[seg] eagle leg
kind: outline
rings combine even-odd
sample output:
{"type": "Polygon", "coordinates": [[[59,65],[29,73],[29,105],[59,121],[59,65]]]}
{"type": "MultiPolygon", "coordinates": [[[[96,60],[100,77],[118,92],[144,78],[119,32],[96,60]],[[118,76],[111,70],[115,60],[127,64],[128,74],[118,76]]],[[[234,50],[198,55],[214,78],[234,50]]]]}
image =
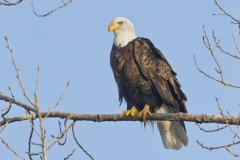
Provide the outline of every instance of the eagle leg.
{"type": "Polygon", "coordinates": [[[144,128],[146,126],[147,116],[152,116],[152,113],[150,111],[150,106],[149,105],[145,105],[141,112],[140,111],[138,115],[140,119],[141,118],[142,118],[144,123],[144,128]]]}
{"type": "Polygon", "coordinates": [[[135,106],[131,106],[133,107],[129,110],[123,112],[123,115],[128,116],[132,116],[132,117],[136,115],[137,115],[138,111],[136,107],[135,106]]]}

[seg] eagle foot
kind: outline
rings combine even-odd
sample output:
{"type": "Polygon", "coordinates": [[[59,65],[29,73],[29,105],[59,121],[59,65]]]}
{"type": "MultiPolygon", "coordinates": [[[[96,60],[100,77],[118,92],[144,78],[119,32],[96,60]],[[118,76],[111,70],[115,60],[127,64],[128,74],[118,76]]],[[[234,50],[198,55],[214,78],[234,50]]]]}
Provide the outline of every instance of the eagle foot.
{"type": "Polygon", "coordinates": [[[123,112],[123,115],[128,116],[132,116],[133,118],[136,114],[137,116],[138,111],[136,107],[134,105],[131,109],[123,112]]]}
{"type": "Polygon", "coordinates": [[[150,111],[150,106],[149,105],[145,105],[141,112],[139,112],[138,117],[143,119],[144,124],[144,128],[146,126],[147,116],[152,116],[152,113],[150,111]]]}

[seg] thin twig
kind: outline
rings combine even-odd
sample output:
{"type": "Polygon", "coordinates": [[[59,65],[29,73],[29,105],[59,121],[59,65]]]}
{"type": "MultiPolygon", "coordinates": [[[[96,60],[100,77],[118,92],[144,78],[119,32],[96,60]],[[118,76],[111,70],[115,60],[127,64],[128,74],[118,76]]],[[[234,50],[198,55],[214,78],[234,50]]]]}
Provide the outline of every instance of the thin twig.
{"type": "MultiPolygon", "coordinates": [[[[208,49],[211,55],[214,60],[215,64],[217,65],[217,69],[215,69],[218,74],[219,74],[221,78],[220,79],[216,78],[215,77],[210,75],[206,72],[201,69],[198,65],[196,60],[196,56],[194,54],[194,59],[195,65],[198,71],[202,74],[208,78],[213,80],[226,86],[232,87],[235,88],[240,88],[240,85],[235,85],[225,81],[224,78],[224,74],[221,66],[218,60],[215,55],[214,48],[214,47],[212,47],[209,39],[204,26],[203,27],[203,33],[204,31],[203,39],[203,43],[207,49],[208,49]]],[[[215,42],[215,46],[221,50],[219,46],[220,41],[217,41],[213,30],[213,36],[212,36],[215,42]]],[[[231,54],[226,52],[225,54],[231,54]]],[[[232,56],[234,56],[233,54],[232,56]]]]}
{"type": "Polygon", "coordinates": [[[44,14],[41,14],[37,13],[33,4],[33,2],[31,2],[33,13],[38,17],[44,17],[48,16],[53,13],[65,7],[69,4],[73,2],[73,0],[69,0],[66,2],[62,1],[63,3],[63,4],[54,9],[53,9],[50,11],[44,14]]]}
{"type": "Polygon", "coordinates": [[[56,103],[53,108],[54,109],[58,108],[56,107],[58,106],[65,95],[67,91],[68,87],[69,89],[70,83],[71,82],[68,82],[65,87],[61,95],[56,103]]]}
{"type": "Polygon", "coordinates": [[[0,5],[3,5],[3,6],[13,6],[16,5],[22,2],[23,0],[19,0],[15,2],[10,2],[6,0],[0,1],[0,5]],[[3,2],[4,1],[4,2],[3,2]]]}
{"type": "MultiPolygon", "coordinates": [[[[70,82],[68,82],[65,87],[57,102],[56,103],[53,108],[50,109],[49,112],[56,110],[60,103],[64,97],[66,93],[68,88],[69,88],[70,84],[70,82]]],[[[47,115],[43,118],[45,118],[49,115],[47,115]]]]}
{"type": "Polygon", "coordinates": [[[33,107],[32,106],[20,101],[21,100],[18,100],[14,98],[7,96],[0,92],[0,100],[8,102],[11,102],[12,104],[16,104],[16,105],[25,109],[25,110],[29,110],[35,112],[37,112],[37,110],[33,107]]]}
{"type": "MultiPolygon", "coordinates": [[[[221,52],[222,53],[223,53],[229,56],[238,60],[240,59],[240,56],[238,56],[229,52],[224,49],[223,49],[220,39],[218,40],[219,39],[215,36],[214,31],[212,37],[215,43],[215,47],[219,49],[221,52]]],[[[235,47],[237,47],[236,44],[235,47]]]]}
{"type": "Polygon", "coordinates": [[[236,133],[238,132],[234,131],[234,129],[229,125],[231,124],[229,124],[227,119],[225,119],[225,115],[223,113],[222,107],[220,105],[218,98],[217,97],[215,98],[218,108],[218,109],[221,115],[222,115],[226,122],[226,124],[232,133],[233,133],[234,137],[238,137],[236,138],[240,139],[240,136],[236,133]]]}
{"type": "Polygon", "coordinates": [[[22,82],[20,74],[20,70],[18,66],[17,65],[13,52],[13,50],[10,46],[10,44],[7,36],[6,38],[5,36],[6,46],[9,51],[11,55],[13,65],[16,72],[16,77],[18,81],[20,86],[23,93],[23,95],[28,101],[28,102],[36,108],[38,107],[32,102],[28,96],[27,92],[22,82]]]}
{"type": "Polygon", "coordinates": [[[12,87],[8,86],[8,89],[10,93],[12,98],[15,98],[11,88],[12,87]]]}
{"type": "Polygon", "coordinates": [[[213,147],[210,147],[206,146],[201,142],[197,140],[196,142],[199,144],[197,145],[199,145],[203,148],[209,150],[215,150],[219,149],[226,148],[234,146],[238,144],[240,144],[240,141],[233,143],[225,145],[213,147]]]}
{"type": "Polygon", "coordinates": [[[75,151],[75,149],[73,149],[72,152],[65,157],[64,160],[68,160],[74,153],[75,151]]]}
{"type": "Polygon", "coordinates": [[[231,150],[229,149],[231,148],[227,148],[225,149],[229,152],[228,153],[236,157],[240,157],[240,154],[235,153],[231,150]]]}
{"type": "Polygon", "coordinates": [[[220,131],[228,127],[226,126],[228,125],[221,126],[223,127],[218,127],[218,125],[216,129],[213,129],[209,130],[205,129],[201,126],[199,125],[201,124],[197,123],[196,124],[201,131],[206,132],[215,132],[220,131]]]}
{"type": "MultiPolygon", "coordinates": [[[[31,129],[28,141],[28,153],[31,153],[31,149],[32,139],[34,131],[34,121],[32,120],[30,120],[31,129]]],[[[33,160],[31,154],[28,154],[30,160],[33,160]]]]}
{"type": "Polygon", "coordinates": [[[232,34],[234,45],[238,53],[239,54],[240,54],[240,50],[236,41],[235,35],[233,34],[232,34]]]}
{"type": "Polygon", "coordinates": [[[203,42],[210,52],[210,53],[214,60],[218,68],[218,73],[220,74],[222,82],[223,80],[224,82],[224,77],[221,65],[220,64],[215,55],[214,50],[214,49],[211,45],[207,34],[204,25],[203,27],[204,34],[203,38],[203,42]],[[207,42],[205,40],[206,38],[207,42]]]}
{"type": "Polygon", "coordinates": [[[5,122],[7,123],[1,126],[0,127],[0,135],[7,126],[8,124],[8,121],[5,122]]]}
{"type": "Polygon", "coordinates": [[[6,148],[12,152],[12,153],[18,157],[23,160],[25,160],[25,158],[16,152],[7,142],[2,139],[4,138],[0,138],[2,142],[6,147],[6,148]]]}
{"type": "Polygon", "coordinates": [[[38,89],[40,77],[40,68],[38,65],[37,72],[37,78],[35,86],[34,97],[35,101],[34,99],[34,103],[37,107],[38,105],[38,89]]]}
{"type": "Polygon", "coordinates": [[[238,85],[234,85],[225,81],[224,82],[221,78],[221,80],[217,79],[214,77],[210,75],[201,69],[198,65],[196,60],[196,56],[194,55],[193,59],[194,57],[194,62],[196,67],[199,72],[208,78],[213,80],[226,86],[232,87],[235,88],[240,88],[240,86],[238,85]]]}
{"type": "Polygon", "coordinates": [[[67,126],[67,118],[64,123],[64,129],[65,127],[64,133],[61,128],[61,123],[62,122],[58,121],[60,133],[60,135],[56,136],[52,136],[53,138],[58,139],[63,139],[61,138],[65,137],[63,142],[60,142],[59,140],[58,145],[62,146],[66,144],[68,135],[67,129],[68,131],[67,126]]]}
{"type": "Polygon", "coordinates": [[[9,112],[12,106],[12,103],[10,101],[9,104],[5,112],[1,114],[1,116],[4,120],[5,118],[5,117],[9,112]]]}
{"type": "Polygon", "coordinates": [[[218,4],[218,0],[214,0],[214,1],[216,5],[222,12],[222,14],[212,14],[215,15],[225,15],[234,21],[235,23],[240,24],[240,20],[238,20],[238,19],[234,17],[230,14],[224,9],[223,9],[219,3],[218,4]]]}
{"type": "MultiPolygon", "coordinates": [[[[53,148],[54,145],[59,143],[59,141],[63,138],[55,138],[53,142],[52,143],[47,145],[46,147],[46,151],[48,151],[52,148],[53,148]]],[[[66,126],[65,130],[61,133],[58,133],[60,134],[56,137],[65,137],[61,135],[63,134],[64,135],[68,133],[69,129],[71,128],[73,124],[68,125],[70,126],[66,126]]],[[[28,153],[26,154],[31,154],[31,156],[37,156],[43,153],[42,150],[41,152],[35,153],[31,152],[33,153],[28,153]]],[[[42,144],[38,144],[34,143],[34,144],[42,147],[42,144]]],[[[50,142],[49,140],[48,143],[50,142]]]]}
{"type": "Polygon", "coordinates": [[[75,134],[75,127],[76,121],[73,122],[72,131],[73,137],[76,143],[79,147],[87,156],[93,160],[95,159],[92,157],[92,155],[91,155],[86,151],[84,147],[82,147],[82,146],[78,141],[75,134]]]}
{"type": "Polygon", "coordinates": [[[41,132],[41,138],[42,146],[43,160],[47,160],[47,153],[45,139],[45,131],[44,127],[43,120],[41,113],[42,113],[40,109],[40,107],[36,108],[38,109],[38,113],[39,117],[38,115],[39,120],[39,124],[41,132]]]}

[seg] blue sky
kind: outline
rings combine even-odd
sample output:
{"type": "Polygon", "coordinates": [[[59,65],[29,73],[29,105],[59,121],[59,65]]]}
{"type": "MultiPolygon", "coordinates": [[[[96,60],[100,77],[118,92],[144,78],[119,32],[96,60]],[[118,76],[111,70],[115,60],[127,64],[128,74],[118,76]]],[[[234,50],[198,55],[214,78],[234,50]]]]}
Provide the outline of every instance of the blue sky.
{"type": "MultiPolygon", "coordinates": [[[[187,106],[189,113],[199,114],[206,113],[213,114],[218,112],[214,97],[218,97],[224,108],[234,114],[239,114],[239,90],[225,87],[214,82],[201,75],[194,66],[193,55],[196,54],[199,65],[208,72],[216,75],[214,63],[202,42],[202,28],[204,24],[209,34],[214,29],[221,39],[227,49],[234,51],[231,34],[238,32],[237,27],[231,24],[229,20],[221,16],[215,17],[211,13],[219,13],[213,2],[208,0],[198,1],[185,0],[181,1],[162,1],[153,0],[145,1],[130,0],[115,1],[105,0],[99,1],[83,0],[74,2],[63,9],[45,18],[39,18],[33,15],[30,3],[26,1],[15,7],[0,7],[0,73],[1,77],[0,86],[0,91],[8,93],[7,87],[11,86],[16,98],[25,101],[15,77],[15,73],[3,37],[7,35],[20,68],[23,81],[31,97],[37,74],[37,66],[40,66],[41,73],[40,86],[40,104],[43,110],[53,107],[67,82],[70,81],[71,85],[58,109],[62,111],[93,114],[100,113],[120,113],[127,108],[124,103],[119,107],[117,87],[114,80],[109,61],[109,54],[112,46],[113,34],[107,32],[107,26],[115,17],[122,16],[130,19],[134,24],[138,36],[147,37],[160,49],[178,74],[178,78],[188,98],[187,106]]],[[[232,136],[228,130],[221,133],[210,134],[202,133],[194,123],[186,123],[190,141],[188,146],[178,151],[167,150],[163,148],[159,133],[155,127],[154,132],[150,126],[145,129],[140,122],[106,122],[102,123],[86,122],[79,122],[76,129],[78,137],[81,143],[97,160],[104,159],[113,159],[117,160],[128,159],[167,159],[171,160],[182,159],[221,159],[233,158],[223,150],[215,151],[206,151],[197,145],[196,140],[199,140],[211,146],[224,144],[232,141],[232,136]]],[[[5,138],[13,147],[23,155],[27,150],[27,141],[29,129],[29,122],[13,124],[6,128],[1,136],[5,138]]],[[[239,74],[236,74],[235,68],[239,67],[239,62],[226,56],[219,54],[219,56],[224,68],[226,79],[238,83],[240,78],[239,74]]],[[[65,147],[56,147],[48,153],[49,159],[61,159],[75,147],[74,142],[70,139],[65,147]]],[[[37,11],[44,13],[55,6],[59,2],[33,1],[37,11]]],[[[45,120],[48,135],[56,133],[57,120],[45,120]]],[[[1,159],[16,159],[13,155],[0,144],[1,159]]],[[[224,0],[226,8],[230,10],[232,14],[238,15],[239,10],[235,1],[227,4],[224,0]]],[[[89,159],[78,149],[72,159],[89,159]]],[[[22,110],[14,109],[10,115],[24,114],[22,110]]],[[[4,103],[0,102],[0,108],[4,107],[4,103]]],[[[210,129],[216,125],[208,125],[210,129]]]]}

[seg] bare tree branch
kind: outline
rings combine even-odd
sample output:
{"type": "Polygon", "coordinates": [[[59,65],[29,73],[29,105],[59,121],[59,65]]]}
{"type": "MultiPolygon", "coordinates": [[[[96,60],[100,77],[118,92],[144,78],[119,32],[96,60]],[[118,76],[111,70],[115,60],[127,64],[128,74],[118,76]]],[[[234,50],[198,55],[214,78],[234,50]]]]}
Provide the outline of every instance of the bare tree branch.
{"type": "MultiPolygon", "coordinates": [[[[219,53],[223,53],[238,60],[240,59],[240,56],[237,55],[229,52],[230,51],[227,51],[222,47],[221,40],[217,38],[214,32],[213,31],[212,37],[215,43],[215,47],[219,49],[221,52],[219,53]]],[[[237,49],[238,51],[238,47],[236,43],[234,35],[233,36],[234,41],[235,45],[235,46],[237,49]]]]}
{"type": "MultiPolygon", "coordinates": [[[[54,139],[48,140],[50,141],[46,142],[51,144],[47,144],[46,147],[46,151],[49,151],[55,144],[59,144],[60,146],[60,140],[66,135],[67,137],[67,134],[70,128],[72,127],[73,123],[68,126],[66,125],[65,129],[62,133],[61,131],[60,134],[56,136],[52,136],[54,139]],[[51,141],[53,140],[53,142],[51,141]]],[[[32,152],[27,153],[28,155],[33,156],[37,156],[43,154],[43,152],[41,151],[36,153],[32,152]]],[[[32,144],[42,147],[42,144],[32,143],[32,144]]]]}
{"type": "Polygon", "coordinates": [[[240,24],[240,20],[234,17],[221,6],[218,2],[218,0],[214,0],[215,5],[217,6],[222,13],[220,14],[212,14],[215,15],[223,15],[228,17],[233,20],[235,24],[240,24]]]}
{"type": "Polygon", "coordinates": [[[6,0],[2,0],[1,2],[0,0],[0,5],[7,6],[12,6],[20,4],[20,3],[24,1],[22,0],[18,0],[15,2],[10,2],[6,0]]]}
{"type": "Polygon", "coordinates": [[[34,103],[37,107],[38,105],[38,89],[40,77],[40,68],[38,65],[37,72],[37,79],[35,85],[34,98],[34,103]]]}
{"type": "Polygon", "coordinates": [[[74,153],[75,151],[75,149],[73,149],[72,152],[65,157],[64,160],[68,160],[74,153]]]}
{"type": "MultiPolygon", "coordinates": [[[[216,73],[221,77],[219,78],[211,75],[201,69],[197,64],[195,55],[194,54],[194,59],[195,65],[198,71],[206,77],[224,85],[239,89],[240,85],[235,85],[230,82],[225,81],[224,74],[222,67],[217,57],[217,53],[221,53],[233,58],[237,59],[235,60],[240,60],[240,50],[238,45],[234,34],[232,34],[233,42],[234,46],[236,50],[236,54],[228,51],[223,46],[221,42],[221,39],[216,36],[214,31],[213,30],[211,39],[209,39],[208,35],[204,27],[203,28],[203,33],[204,31],[203,39],[203,43],[208,50],[217,67],[215,69],[216,73]],[[212,42],[212,44],[210,40],[214,41],[212,42]]],[[[227,144],[215,146],[210,146],[210,147],[203,144],[202,142],[198,141],[196,142],[203,148],[209,150],[225,149],[228,153],[235,156],[236,157],[240,157],[240,154],[234,152],[232,149],[235,146],[239,146],[240,142],[239,127],[238,125],[235,127],[228,123],[229,122],[227,118],[224,117],[233,117],[230,113],[226,111],[226,115],[223,111],[218,99],[216,97],[216,101],[220,115],[224,118],[222,120],[226,122],[224,126],[222,127],[218,127],[215,129],[211,130],[207,130],[203,128],[198,124],[199,129],[205,132],[215,132],[220,131],[226,128],[230,131],[233,137],[233,138],[232,142],[227,144]]],[[[215,4],[221,12],[220,14],[214,14],[212,15],[221,16],[225,16],[229,18],[232,22],[230,23],[237,24],[238,28],[240,32],[240,20],[236,18],[233,16],[228,12],[219,4],[219,0],[213,0],[215,4]]]]}
{"type": "MultiPolygon", "coordinates": [[[[185,121],[189,122],[206,123],[215,123],[224,124],[228,123],[230,125],[240,125],[240,117],[238,116],[223,116],[219,115],[199,114],[175,113],[172,113],[158,114],[154,113],[151,117],[147,117],[147,120],[156,121],[185,121]]],[[[128,117],[121,114],[98,114],[94,115],[88,114],[79,114],[75,113],[61,112],[56,111],[54,112],[41,112],[41,117],[48,115],[47,119],[48,118],[66,118],[70,120],[79,121],[86,121],[101,122],[110,121],[114,122],[121,121],[142,121],[142,119],[137,116],[133,117],[128,117]]],[[[6,118],[4,119],[6,120],[0,121],[0,126],[2,126],[8,123],[9,124],[11,123],[24,121],[39,118],[38,114],[32,113],[34,114],[27,115],[20,117],[6,118]]]]}
{"type": "Polygon", "coordinates": [[[228,125],[221,126],[223,127],[218,127],[215,129],[208,130],[203,128],[199,123],[196,123],[196,124],[201,131],[206,132],[215,132],[220,131],[228,127],[226,126],[228,125]]]}
{"type": "Polygon", "coordinates": [[[8,102],[12,102],[10,103],[15,104],[27,110],[34,111],[32,112],[37,112],[36,108],[32,107],[32,106],[20,101],[5,95],[4,94],[0,92],[0,100],[8,102]]]}
{"type": "Polygon", "coordinates": [[[210,79],[214,80],[216,82],[223,84],[223,85],[235,88],[240,88],[240,85],[235,85],[226,81],[225,81],[224,77],[224,73],[220,63],[217,58],[215,53],[214,50],[215,47],[219,49],[224,51],[224,53],[232,57],[236,58],[238,57],[236,57],[230,53],[226,52],[220,45],[220,43],[217,39],[216,41],[216,37],[213,31],[213,33],[212,39],[213,38],[215,42],[215,46],[213,47],[211,44],[207,34],[204,25],[203,27],[203,33],[204,31],[203,39],[203,43],[208,50],[214,61],[217,66],[216,71],[220,76],[220,79],[216,78],[213,76],[202,70],[198,65],[198,64],[196,60],[196,56],[194,54],[194,59],[195,65],[198,71],[205,76],[210,79]]]}
{"type": "Polygon", "coordinates": [[[237,45],[236,39],[234,34],[232,34],[233,39],[235,48],[236,48],[238,54],[240,54],[240,50],[238,44],[237,45]]]}
{"type": "Polygon", "coordinates": [[[229,152],[228,153],[236,157],[240,157],[240,154],[238,154],[234,152],[229,148],[227,148],[225,149],[229,152]]]}
{"type": "MultiPolygon", "coordinates": [[[[196,62],[196,57],[194,54],[194,59],[195,65],[198,71],[205,76],[210,79],[214,80],[216,82],[223,84],[223,85],[235,88],[240,88],[240,85],[234,85],[230,83],[225,81],[224,79],[220,79],[220,80],[210,75],[201,69],[198,65],[197,60],[196,62]]],[[[223,73],[219,72],[217,73],[221,74],[223,73]]],[[[221,76],[223,76],[222,74],[221,76]]]]}
{"type": "MultiPolygon", "coordinates": [[[[37,13],[35,8],[33,4],[33,2],[31,2],[32,10],[35,16],[40,17],[44,17],[48,16],[57,11],[65,7],[74,1],[72,0],[59,0],[63,3],[62,4],[55,8],[43,14],[41,14],[37,13]]],[[[16,0],[15,2],[11,2],[7,0],[0,0],[0,6],[14,6],[20,4],[22,2],[24,1],[22,0],[16,0]]]]}
{"type": "Polygon", "coordinates": [[[1,116],[4,120],[5,118],[5,117],[9,112],[12,106],[11,102],[9,102],[9,104],[5,112],[4,113],[3,112],[1,116]]]}
{"type": "Polygon", "coordinates": [[[39,117],[38,115],[40,128],[41,130],[41,138],[42,146],[43,160],[47,160],[47,153],[45,139],[45,131],[44,127],[43,120],[41,113],[42,113],[40,109],[40,107],[38,107],[38,113],[39,117]]]}
{"type": "MultiPolygon", "coordinates": [[[[232,133],[234,137],[238,138],[240,141],[240,137],[237,133],[230,125],[227,120],[228,119],[225,119],[226,123],[227,126],[232,133]]],[[[225,118],[225,115],[224,115],[222,107],[220,105],[218,98],[215,98],[216,102],[218,106],[218,109],[221,115],[225,118]]]]}
{"type": "Polygon", "coordinates": [[[14,151],[16,150],[12,148],[7,142],[2,139],[4,138],[0,138],[2,142],[6,147],[6,148],[12,152],[12,153],[18,157],[23,160],[25,160],[25,158],[18,153],[16,152],[18,151],[14,151]]]}
{"type": "Polygon", "coordinates": [[[87,156],[93,160],[94,160],[94,159],[91,154],[89,154],[86,150],[79,142],[76,137],[75,132],[75,127],[76,121],[73,122],[72,131],[73,137],[76,143],[79,147],[87,156]]]}
{"type": "Polygon", "coordinates": [[[65,127],[64,133],[61,128],[61,123],[62,122],[58,121],[60,133],[61,134],[57,136],[53,136],[52,134],[52,137],[56,139],[60,139],[64,137],[65,137],[63,142],[60,142],[59,140],[58,145],[62,146],[66,144],[68,135],[67,129],[68,131],[67,127],[68,129],[67,124],[67,118],[64,123],[64,129],[65,127]]]}
{"type": "MultiPolygon", "coordinates": [[[[31,129],[28,141],[28,153],[31,153],[31,150],[32,146],[31,148],[32,143],[32,139],[34,131],[34,121],[32,120],[30,120],[31,129]]],[[[30,154],[28,154],[30,160],[34,160],[32,158],[32,155],[30,154]]]]}
{"type": "Polygon", "coordinates": [[[210,150],[214,150],[219,149],[226,148],[237,145],[238,144],[240,144],[240,141],[233,143],[225,145],[213,147],[209,147],[204,145],[204,144],[197,140],[196,142],[203,148],[206,149],[210,150]]]}
{"type": "MultiPolygon", "coordinates": [[[[167,113],[165,114],[155,114],[154,113],[152,117],[147,117],[148,120],[159,120],[180,121],[185,121],[201,123],[217,123],[224,124],[228,123],[230,125],[240,125],[240,117],[236,116],[209,115],[205,114],[198,115],[183,113],[167,113]]],[[[87,114],[81,114],[64,112],[54,111],[50,111],[48,112],[41,112],[41,117],[52,118],[61,118],[68,119],[76,121],[92,121],[96,122],[111,121],[142,121],[142,119],[137,116],[133,117],[128,117],[124,116],[121,114],[99,114],[95,115],[87,114]],[[48,115],[48,117],[45,116],[48,115]]],[[[11,124],[9,123],[24,121],[39,118],[38,112],[34,112],[34,113],[20,117],[6,118],[2,121],[0,121],[0,126],[2,126],[6,124],[6,123],[11,124]]],[[[3,100],[7,102],[10,102],[19,106],[23,108],[30,109],[28,108],[32,109],[30,106],[20,101],[4,95],[0,92],[0,100],[3,100]]]]}
{"type": "Polygon", "coordinates": [[[37,108],[39,107],[35,105],[30,99],[27,93],[26,89],[23,84],[21,78],[20,71],[19,67],[18,67],[13,53],[13,49],[11,47],[7,36],[5,37],[6,45],[6,46],[9,51],[9,52],[11,55],[13,65],[16,72],[16,77],[23,93],[23,95],[33,107],[37,108]]]}
{"type": "Polygon", "coordinates": [[[33,13],[38,17],[44,17],[48,16],[53,13],[65,7],[69,4],[73,2],[73,0],[67,0],[66,2],[63,0],[61,1],[63,4],[54,9],[53,9],[50,11],[46,13],[42,14],[37,13],[33,4],[33,2],[31,2],[33,13]]]}

